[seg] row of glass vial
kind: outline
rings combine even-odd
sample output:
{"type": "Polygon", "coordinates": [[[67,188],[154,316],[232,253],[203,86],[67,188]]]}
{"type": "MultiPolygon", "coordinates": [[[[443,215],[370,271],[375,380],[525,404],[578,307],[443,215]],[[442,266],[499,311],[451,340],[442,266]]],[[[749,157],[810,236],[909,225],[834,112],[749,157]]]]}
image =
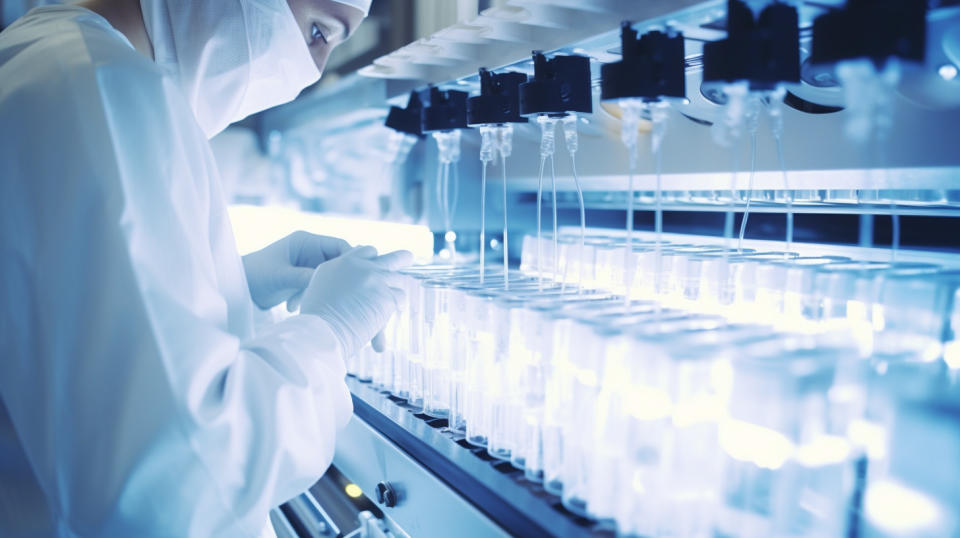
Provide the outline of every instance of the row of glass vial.
{"type": "MultiPolygon", "coordinates": [[[[833,533],[844,526],[850,484],[830,481],[865,453],[883,454],[886,421],[881,411],[867,412],[866,390],[869,365],[858,331],[843,331],[854,313],[896,341],[916,343],[887,351],[882,361],[920,365],[925,377],[944,364],[931,354],[935,337],[936,288],[948,289],[953,275],[929,266],[927,278],[912,277],[920,266],[898,275],[902,268],[830,259],[817,264],[796,257],[790,264],[776,255],[758,255],[758,269],[786,264],[787,282],[821,282],[821,308],[799,311],[810,322],[801,333],[773,332],[769,326],[732,322],[729,318],[686,311],[651,301],[636,302],[627,310],[618,296],[540,281],[528,275],[512,275],[508,293],[501,273],[488,273],[482,286],[475,268],[418,268],[407,272],[409,304],[393,324],[394,343],[388,356],[364,356],[367,372],[380,387],[421,406],[427,414],[445,418],[471,442],[512,463],[562,498],[568,509],[596,518],[614,520],[622,534],[683,535],[717,532],[734,535],[797,534],[786,527],[833,533]],[[775,503],[774,495],[814,495],[824,503],[814,517],[797,502],[775,503]],[[883,300],[916,312],[929,310],[929,316],[883,314],[883,300]],[[825,487],[823,491],[802,485],[804,479],[825,487]],[[693,510],[697,517],[673,517],[693,510]]],[[[707,254],[684,246],[681,267],[707,254]]],[[[727,255],[726,262],[736,265],[740,256],[727,255]]]]}
{"type": "MultiPolygon", "coordinates": [[[[859,261],[841,256],[800,256],[795,252],[758,252],[751,249],[734,249],[715,244],[699,245],[634,241],[628,258],[623,237],[587,237],[582,250],[578,237],[563,236],[557,241],[559,256],[553,257],[554,243],[549,237],[540,240],[529,236],[524,239],[521,273],[550,281],[606,290],[618,295],[629,294],[633,300],[657,301],[665,306],[702,313],[720,314],[732,321],[762,323],[789,330],[814,330],[826,320],[841,318],[865,356],[873,352],[875,334],[881,333],[886,323],[881,304],[885,287],[888,301],[892,301],[900,288],[924,287],[913,301],[910,292],[896,301],[907,301],[892,312],[893,316],[910,309],[931,310],[939,300],[934,283],[946,279],[948,288],[952,272],[932,263],[859,261]],[[925,279],[924,275],[943,275],[933,280],[925,279]]],[[[944,318],[939,314],[920,317],[929,325],[925,330],[935,332],[944,318]]]]}

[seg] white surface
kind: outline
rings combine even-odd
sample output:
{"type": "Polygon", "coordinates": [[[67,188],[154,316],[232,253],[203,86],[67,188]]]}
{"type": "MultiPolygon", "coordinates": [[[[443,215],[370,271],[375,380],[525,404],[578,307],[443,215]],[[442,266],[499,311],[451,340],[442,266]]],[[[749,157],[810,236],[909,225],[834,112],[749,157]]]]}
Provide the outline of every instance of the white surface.
{"type": "Polygon", "coordinates": [[[318,234],[343,238],[353,246],[364,245],[374,246],[381,253],[402,249],[411,251],[418,262],[431,259],[433,252],[433,235],[426,226],[405,224],[304,212],[284,207],[266,206],[235,205],[228,208],[239,252],[245,254],[261,248],[293,231],[302,230],[318,234]]]}

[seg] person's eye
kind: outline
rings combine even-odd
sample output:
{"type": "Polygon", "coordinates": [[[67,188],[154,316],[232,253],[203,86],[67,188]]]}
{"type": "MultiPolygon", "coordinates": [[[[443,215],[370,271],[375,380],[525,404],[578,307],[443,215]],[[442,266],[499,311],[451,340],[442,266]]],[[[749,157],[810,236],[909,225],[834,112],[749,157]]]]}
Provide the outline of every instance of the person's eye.
{"type": "Polygon", "coordinates": [[[327,37],[316,23],[311,24],[311,45],[315,44],[321,40],[326,44],[328,43],[327,37]]]}

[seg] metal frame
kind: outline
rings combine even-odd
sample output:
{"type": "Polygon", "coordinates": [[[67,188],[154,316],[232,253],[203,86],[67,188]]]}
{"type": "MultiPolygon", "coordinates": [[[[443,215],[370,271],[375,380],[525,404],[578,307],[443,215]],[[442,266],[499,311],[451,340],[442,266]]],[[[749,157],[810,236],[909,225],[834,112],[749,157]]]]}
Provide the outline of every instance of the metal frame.
{"type": "Polygon", "coordinates": [[[459,437],[418,416],[409,408],[353,378],[348,378],[347,383],[353,395],[354,417],[339,437],[334,463],[340,471],[368,492],[375,491],[378,482],[388,482],[399,493],[400,501],[394,508],[380,506],[385,515],[411,536],[595,536],[597,528],[591,523],[577,519],[557,508],[560,501],[537,486],[522,479],[523,472],[514,470],[505,462],[491,462],[480,453],[457,442],[459,437]]]}

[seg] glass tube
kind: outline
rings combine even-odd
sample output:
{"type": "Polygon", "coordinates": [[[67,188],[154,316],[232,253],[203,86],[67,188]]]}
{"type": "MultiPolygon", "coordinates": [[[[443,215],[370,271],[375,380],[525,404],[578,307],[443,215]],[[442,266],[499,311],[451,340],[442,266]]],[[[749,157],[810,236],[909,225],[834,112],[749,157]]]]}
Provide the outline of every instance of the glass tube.
{"type": "Polygon", "coordinates": [[[491,304],[497,293],[483,290],[471,290],[466,293],[464,308],[467,316],[474,321],[467,327],[468,352],[464,362],[463,407],[463,417],[465,424],[466,440],[475,446],[486,448],[493,419],[492,408],[486,405],[487,388],[493,381],[494,370],[492,364],[494,360],[494,350],[492,329],[491,304]]]}
{"type": "Polygon", "coordinates": [[[793,324],[802,322],[802,293],[806,280],[812,278],[814,269],[818,266],[834,263],[849,261],[849,258],[837,256],[819,256],[817,257],[800,257],[790,260],[769,261],[761,263],[756,267],[755,301],[752,306],[754,318],[750,321],[785,324],[789,327],[793,324]]]}
{"type": "Polygon", "coordinates": [[[744,265],[769,260],[775,261],[799,257],[796,252],[756,252],[731,256],[727,251],[698,254],[689,258],[681,277],[683,284],[681,303],[682,307],[695,311],[718,314],[722,313],[729,314],[729,310],[735,299],[738,281],[737,277],[744,265]]]}
{"type": "MultiPolygon", "coordinates": [[[[598,318],[600,324],[612,324],[614,319],[631,324],[651,315],[658,309],[653,302],[633,302],[626,313],[621,300],[577,304],[544,312],[544,322],[550,326],[553,340],[553,352],[544,366],[546,373],[544,381],[544,407],[542,433],[542,472],[544,489],[555,495],[562,495],[564,490],[564,477],[568,470],[566,466],[567,451],[565,434],[568,430],[568,421],[572,415],[571,385],[572,381],[572,349],[583,342],[577,320],[598,318]]],[[[679,313],[662,310],[658,313],[662,317],[675,316],[679,313]]]]}
{"type": "MultiPolygon", "coordinates": [[[[570,341],[574,344],[566,354],[561,353],[560,364],[566,368],[566,373],[561,375],[560,394],[568,394],[567,412],[562,422],[562,504],[569,510],[578,514],[596,518],[609,518],[614,516],[614,500],[604,488],[603,481],[609,486],[612,475],[616,474],[616,461],[626,450],[643,452],[643,445],[637,442],[641,439],[632,437],[621,443],[614,439],[597,441],[599,427],[605,433],[625,433],[614,425],[606,424],[598,414],[605,395],[603,381],[621,378],[614,373],[607,376],[609,349],[624,331],[645,326],[648,330],[666,332],[688,327],[721,327],[722,320],[690,317],[682,314],[664,320],[662,313],[655,310],[640,315],[628,317],[614,315],[610,317],[596,316],[577,320],[569,327],[570,341]]],[[[652,403],[649,392],[630,390],[631,398],[639,398],[644,406],[652,403]]]]}
{"type": "Polygon", "coordinates": [[[448,284],[441,281],[429,280],[422,283],[423,347],[423,412],[432,417],[445,418],[449,415],[450,403],[450,376],[452,355],[451,350],[451,331],[452,327],[449,308],[450,288],[448,284]]]}
{"type": "Polygon", "coordinates": [[[721,484],[721,502],[714,525],[714,533],[742,536],[837,536],[845,533],[853,482],[844,478],[853,472],[854,451],[844,434],[845,425],[831,421],[831,407],[828,398],[837,364],[852,357],[850,348],[799,348],[788,338],[781,337],[755,346],[740,346],[740,356],[732,362],[732,387],[727,419],[721,424],[720,441],[724,462],[721,484]]]}
{"type": "Polygon", "coordinates": [[[606,305],[610,307],[621,304],[617,297],[601,294],[579,294],[573,293],[548,297],[528,297],[515,326],[515,337],[521,350],[518,356],[524,359],[520,370],[520,424],[519,435],[511,453],[511,463],[519,469],[524,470],[526,479],[535,482],[543,481],[543,430],[547,379],[551,376],[551,360],[553,356],[555,313],[568,309],[589,306],[606,305]]]}
{"type": "Polygon", "coordinates": [[[555,346],[556,354],[553,364],[554,374],[552,396],[558,401],[552,406],[556,408],[560,432],[560,451],[562,455],[559,481],[562,485],[561,497],[563,506],[575,514],[587,516],[586,506],[588,469],[592,444],[589,438],[595,416],[596,399],[599,393],[600,358],[606,338],[614,336],[607,331],[599,335],[593,331],[607,327],[588,319],[575,321],[569,328],[569,348],[555,346]]]}
{"type": "Polygon", "coordinates": [[[960,496],[960,467],[954,455],[960,450],[960,406],[956,397],[936,391],[919,398],[900,395],[896,398],[892,423],[894,427],[887,450],[890,456],[890,471],[884,476],[869,476],[862,509],[864,534],[870,536],[960,536],[960,507],[956,501],[960,496]]]}
{"type": "Polygon", "coordinates": [[[881,283],[879,306],[874,312],[875,345],[873,360],[883,365],[884,371],[888,371],[892,367],[913,365],[929,372],[931,377],[936,376],[944,358],[944,346],[945,328],[950,326],[952,310],[960,285],[960,270],[950,270],[932,274],[887,275],[881,283]]]}
{"type": "Polygon", "coordinates": [[[702,254],[714,253],[729,256],[743,255],[753,253],[753,249],[728,250],[720,247],[705,246],[688,248],[680,247],[670,249],[661,255],[661,267],[660,286],[657,292],[660,300],[666,305],[676,307],[686,307],[690,305],[687,296],[697,295],[700,282],[699,274],[693,271],[699,266],[690,267],[690,261],[702,254]]]}
{"type": "Polygon", "coordinates": [[[493,420],[488,440],[487,451],[491,456],[501,459],[510,460],[520,435],[523,406],[522,397],[525,381],[523,371],[528,361],[527,354],[519,344],[518,333],[524,329],[518,325],[518,314],[525,303],[522,298],[501,296],[494,301],[493,313],[495,358],[493,362],[494,374],[494,386],[487,389],[489,396],[486,401],[493,411],[493,420]]]}
{"type": "Polygon", "coordinates": [[[675,282],[674,267],[676,260],[680,257],[722,250],[722,247],[707,245],[698,246],[680,245],[670,245],[657,249],[649,247],[634,250],[635,254],[635,267],[637,272],[633,289],[635,299],[660,300],[669,296],[671,291],[677,286],[675,282]]]}
{"type": "Polygon", "coordinates": [[[624,338],[607,353],[602,402],[597,415],[597,455],[602,453],[602,446],[622,445],[631,450],[607,451],[612,460],[600,465],[597,472],[591,473],[593,483],[587,509],[601,515],[612,511],[619,533],[625,535],[709,536],[718,498],[721,463],[719,444],[719,427],[730,391],[730,360],[737,355],[738,343],[775,337],[766,328],[757,326],[713,326],[705,323],[706,318],[695,318],[636,331],[624,338]]]}

